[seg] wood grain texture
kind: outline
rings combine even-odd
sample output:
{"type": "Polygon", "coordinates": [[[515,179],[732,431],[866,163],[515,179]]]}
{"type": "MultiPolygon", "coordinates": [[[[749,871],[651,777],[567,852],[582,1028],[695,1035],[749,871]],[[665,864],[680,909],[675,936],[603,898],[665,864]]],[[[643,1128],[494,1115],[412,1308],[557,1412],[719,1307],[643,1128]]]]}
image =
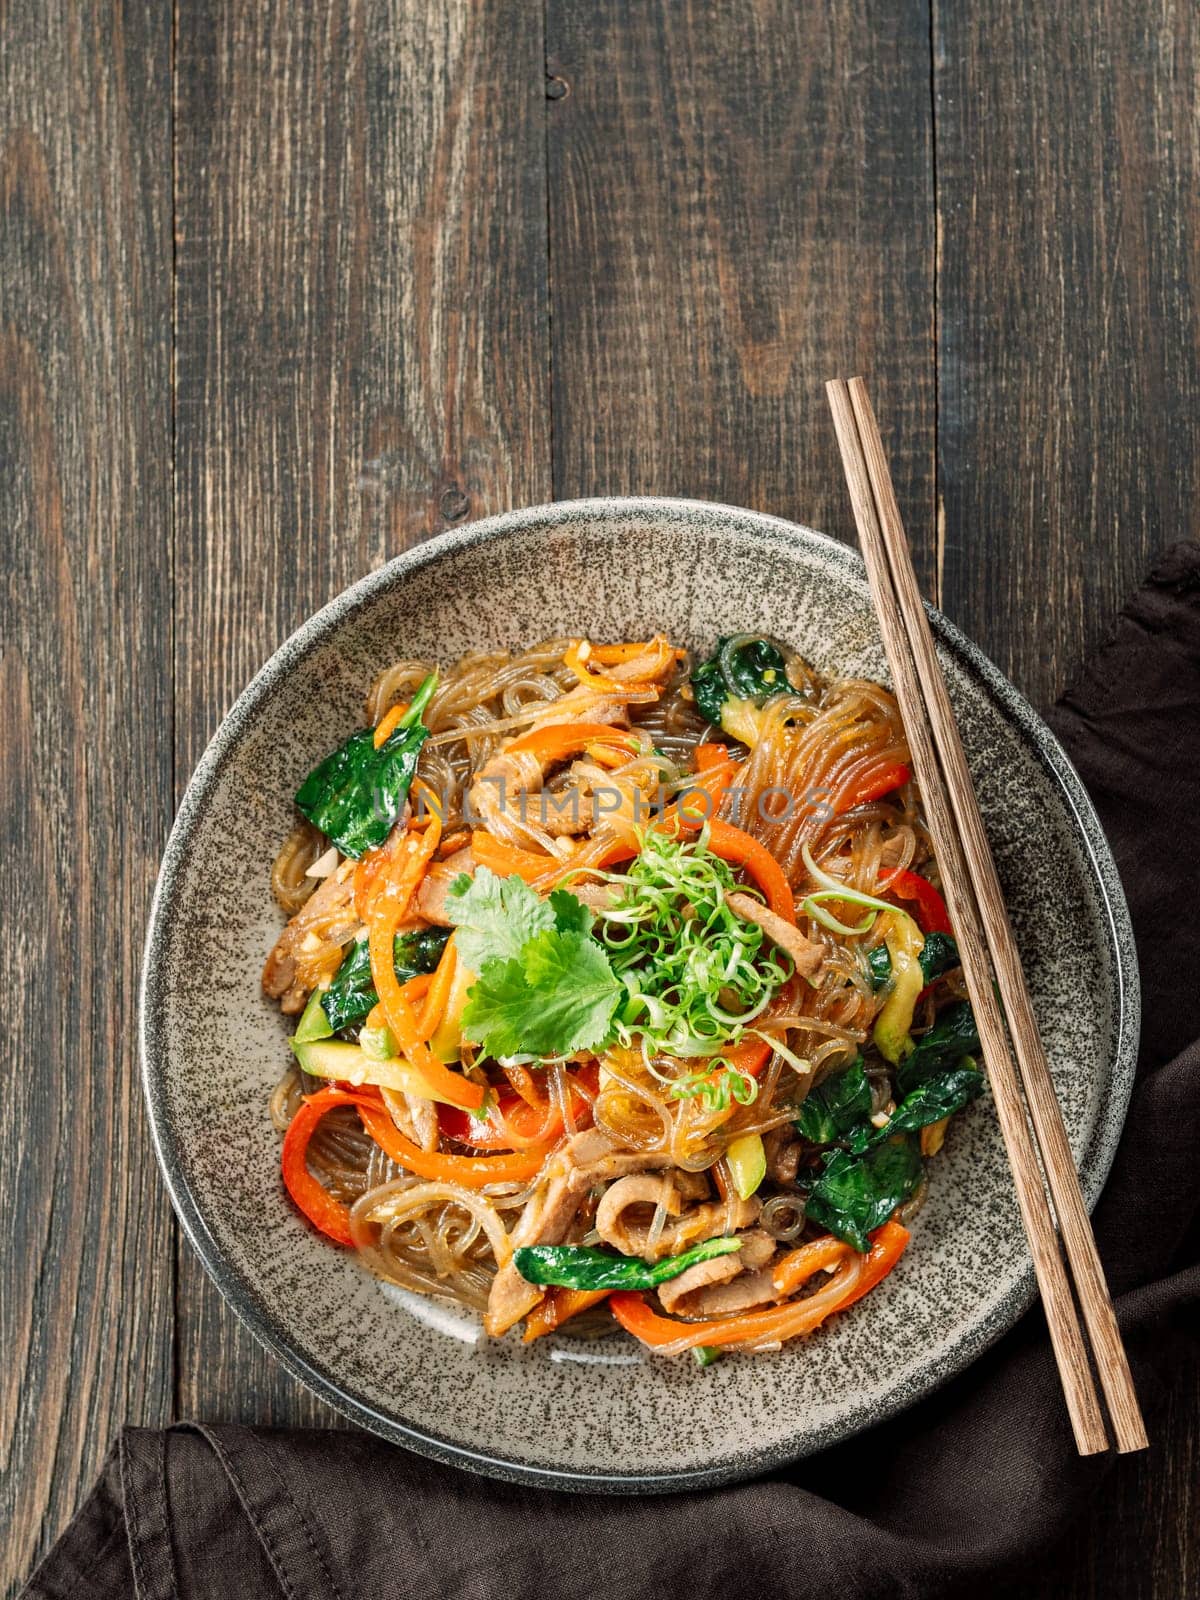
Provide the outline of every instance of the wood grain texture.
{"type": "Polygon", "coordinates": [[[1085,6],[972,6],[964,0],[933,0],[937,126],[939,441],[946,605],[959,622],[1036,701],[1052,701],[1092,649],[1155,553],[1176,539],[1195,536],[1200,466],[1200,322],[1197,314],[1200,162],[1196,101],[1200,56],[1200,12],[1175,0],[1105,0],[1085,6]]]}
{"type": "MultiPolygon", "coordinates": [[[[3,628],[6,835],[22,858],[2,889],[14,984],[29,996],[10,1031],[12,1141],[0,1141],[0,1198],[12,1231],[0,1278],[0,1327],[11,1355],[1,1390],[0,1586],[15,1584],[69,1515],[119,1423],[165,1421],[172,1408],[172,1338],[178,1337],[177,1413],[295,1423],[328,1416],[241,1333],[181,1244],[178,1323],[165,1198],[150,1165],[128,1023],[150,884],[174,794],[248,675],[298,622],[353,577],[448,522],[551,496],[644,490],[738,501],[852,535],[821,387],[831,373],[867,373],[926,588],[944,571],[946,606],[1036,698],[1052,697],[1094,643],[1154,547],[1196,529],[1197,17],[1177,0],[969,8],[964,0],[750,0],[740,8],[683,0],[545,0],[407,0],[177,0],[174,4],[8,0],[0,5],[0,515],[9,597],[3,628]],[[173,243],[176,385],[170,384],[173,243]]],[[[1147,1460],[1126,1463],[1103,1504],[1012,1594],[1178,1600],[1200,1589],[1200,1413],[1194,1372],[1182,1374],[1147,1460]]]]}
{"type": "Polygon", "coordinates": [[[144,1119],[136,1059],[135,1003],[145,916],[170,813],[170,220],[169,22],[152,3],[75,5],[18,0],[4,9],[0,77],[0,521],[4,574],[0,762],[6,856],[0,897],[6,964],[4,1122],[20,1136],[0,1140],[0,1214],[5,1218],[0,1310],[0,1592],[10,1593],[73,1510],[122,1422],[166,1422],[171,1408],[171,1222],[144,1119]]]}
{"type": "MultiPolygon", "coordinates": [[[[177,652],[177,769],[181,786],[228,705],[258,665],[308,615],[348,583],[419,539],[463,519],[550,497],[541,7],[532,0],[489,0],[441,8],[406,0],[345,0],[318,8],[244,0],[180,0],[177,27],[177,652]]],[[[182,1414],[303,1423],[330,1416],[236,1325],[185,1244],[178,1265],[179,1406],[182,1414]]]]}
{"type": "MultiPolygon", "coordinates": [[[[1197,295],[1200,171],[1196,86],[1200,68],[1200,16],[1171,0],[1105,0],[1085,7],[971,6],[964,0],[932,0],[938,221],[939,481],[945,608],[1037,703],[1051,702],[1092,652],[1155,553],[1174,540],[1195,535],[1200,432],[1197,295]]],[[[1111,1595],[1134,1600],[1180,1600],[1197,1592],[1200,1537],[1195,1491],[1200,1434],[1200,1371],[1178,1372],[1170,1410],[1155,1426],[1147,1459],[1123,1462],[1104,1498],[1040,1572],[1022,1575],[1017,1592],[1042,1599],[1111,1595]]]]}
{"type": "MultiPolygon", "coordinates": [[[[904,513],[913,529],[932,529],[934,504],[933,210],[928,12],[921,0],[874,8],[859,0],[761,0],[738,6],[683,4],[626,5],[622,0],[547,0],[548,71],[566,91],[548,105],[556,494],[647,492],[723,500],[786,515],[849,538],[854,534],[822,388],[830,375],[866,370],[875,380],[904,513]]],[[[919,542],[924,580],[932,580],[932,537],[919,542]]]]}

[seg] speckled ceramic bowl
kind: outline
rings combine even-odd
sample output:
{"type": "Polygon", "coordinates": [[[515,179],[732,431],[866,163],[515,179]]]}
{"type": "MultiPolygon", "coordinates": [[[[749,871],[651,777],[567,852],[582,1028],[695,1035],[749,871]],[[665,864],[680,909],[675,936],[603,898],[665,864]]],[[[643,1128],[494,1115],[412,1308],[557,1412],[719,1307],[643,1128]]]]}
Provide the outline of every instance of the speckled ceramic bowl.
{"type": "MultiPolygon", "coordinates": [[[[787,639],[823,672],[887,677],[865,579],[856,554],[815,532],[743,510],[668,500],[598,500],[517,511],[432,540],[358,583],[305,624],[256,676],[216,735],[191,781],[165,855],[149,929],[141,1013],[145,1088],[161,1164],[185,1230],[232,1307],[286,1366],[347,1416],[397,1443],[476,1471],[563,1488],[638,1492],[689,1487],[747,1476],[821,1448],[900,1409],[959,1370],[1010,1326],[1032,1297],[1031,1269],[991,1103],[986,1097],[957,1119],[905,1258],[869,1301],[776,1356],[732,1356],[703,1373],[689,1360],[652,1358],[626,1339],[490,1342],[465,1318],[382,1285],[303,1226],[284,1197],[266,1099],[287,1060],[285,1023],[259,992],[259,969],[280,925],[267,882],[298,780],[360,716],[365,685],[397,655],[434,656],[449,664],[466,648],[516,646],[556,633],[620,639],[660,631],[703,648],[720,632],[766,629],[787,639]]],[[[1089,1204],[1095,1201],[1111,1162],[1130,1091],[1138,1026],[1138,985],[1126,906],[1109,851],[1084,790],[1051,733],[997,671],[947,622],[935,617],[936,632],[1089,1204]]]]}

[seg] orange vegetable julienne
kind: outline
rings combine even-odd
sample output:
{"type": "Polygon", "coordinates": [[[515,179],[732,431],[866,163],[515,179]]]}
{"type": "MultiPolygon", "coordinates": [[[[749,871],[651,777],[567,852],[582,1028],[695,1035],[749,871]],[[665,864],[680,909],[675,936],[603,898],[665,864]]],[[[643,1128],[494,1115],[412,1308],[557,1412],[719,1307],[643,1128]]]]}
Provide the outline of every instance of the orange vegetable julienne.
{"type": "Polygon", "coordinates": [[[563,656],[563,664],[573,673],[580,683],[595,690],[607,692],[620,692],[624,685],[603,672],[597,672],[587,664],[595,653],[587,641],[580,640],[573,642],[563,656]]]}
{"type": "Polygon", "coordinates": [[[699,773],[708,772],[730,760],[730,753],[724,745],[710,742],[701,742],[695,746],[693,754],[695,772],[699,773]]]}
{"type": "Polygon", "coordinates": [[[721,1054],[733,1069],[744,1075],[757,1077],[772,1054],[772,1046],[764,1040],[752,1039],[730,1049],[723,1050],[721,1054]]]}
{"type": "Polygon", "coordinates": [[[425,1000],[432,980],[432,975],[425,973],[415,975],[402,985],[402,994],[411,1007],[425,1000]]]}
{"type": "Polygon", "coordinates": [[[419,1029],[422,1040],[427,1043],[431,1039],[444,1015],[454,979],[457,962],[454,935],[447,940],[435,972],[429,979],[419,1023],[419,1029]]]}
{"type": "Polygon", "coordinates": [[[745,868],[763,891],[769,908],[794,926],[796,922],[794,898],[785,874],[776,859],[763,844],[741,829],[717,817],[709,823],[709,847],[713,853],[730,863],[745,868]]]}
{"type": "Polygon", "coordinates": [[[556,1287],[548,1290],[546,1297],[526,1316],[523,1342],[528,1343],[555,1330],[572,1317],[604,1301],[612,1291],[606,1290],[584,1290],[556,1287]]]}
{"type": "Polygon", "coordinates": [[[510,755],[530,752],[547,762],[561,760],[584,749],[591,744],[619,745],[630,751],[640,747],[641,743],[636,734],[606,724],[582,722],[560,722],[533,729],[517,737],[506,747],[505,754],[510,755]]]}
{"type": "MultiPolygon", "coordinates": [[[[647,653],[654,647],[655,641],[633,642],[608,645],[592,645],[592,656],[603,665],[617,665],[625,663],[647,653]]],[[[676,659],[682,659],[686,652],[676,647],[672,652],[676,659]]]]}
{"type": "MultiPolygon", "coordinates": [[[[828,1316],[844,1310],[868,1292],[894,1267],[909,1240],[908,1230],[890,1221],[873,1233],[871,1250],[864,1259],[849,1251],[839,1257],[834,1276],[810,1297],[770,1309],[744,1312],[726,1318],[684,1323],[653,1312],[640,1292],[613,1293],[610,1302],[615,1317],[625,1330],[648,1346],[670,1354],[701,1345],[722,1347],[732,1345],[780,1342],[815,1330],[828,1316]]],[[[806,1276],[817,1270],[817,1251],[812,1254],[806,1276]]]]}
{"type": "Polygon", "coordinates": [[[373,742],[375,750],[379,750],[395,730],[398,724],[408,709],[409,702],[399,702],[391,707],[383,716],[377,724],[374,731],[373,742]]]}
{"type": "Polygon", "coordinates": [[[431,1054],[410,1002],[396,977],[394,966],[394,940],[397,929],[437,847],[442,826],[436,814],[432,814],[422,833],[406,832],[391,846],[388,872],[376,881],[368,911],[368,942],[372,979],[385,1018],[400,1051],[418,1072],[432,1092],[471,1110],[483,1106],[485,1088],[448,1069],[431,1054]]]}
{"type": "Polygon", "coordinates": [[[359,1115],[368,1133],[390,1158],[408,1170],[430,1180],[452,1182],[473,1189],[500,1182],[528,1181],[537,1175],[550,1153],[550,1145],[504,1155],[466,1156],[424,1151],[407,1139],[395,1125],[390,1116],[381,1106],[365,1100],[359,1103],[359,1115]]]}
{"type": "Polygon", "coordinates": [[[533,883],[549,870],[561,865],[564,872],[568,868],[551,856],[524,849],[501,840],[483,830],[474,830],[471,841],[472,853],[477,866],[486,867],[499,877],[518,876],[528,883],[533,883]]]}
{"type": "Polygon", "coordinates": [[[772,1274],[773,1287],[781,1295],[791,1295],[819,1269],[833,1267],[850,1251],[851,1246],[832,1235],[823,1235],[792,1250],[779,1261],[772,1274]]]}

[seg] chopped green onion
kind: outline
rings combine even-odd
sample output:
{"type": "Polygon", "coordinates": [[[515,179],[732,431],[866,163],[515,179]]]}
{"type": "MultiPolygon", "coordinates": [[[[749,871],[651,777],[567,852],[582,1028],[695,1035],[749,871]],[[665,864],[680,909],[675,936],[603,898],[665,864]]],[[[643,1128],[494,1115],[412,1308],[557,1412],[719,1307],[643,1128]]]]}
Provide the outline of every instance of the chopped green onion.
{"type": "Polygon", "coordinates": [[[725,898],[736,885],[731,866],[709,851],[707,829],[694,841],[676,840],[650,831],[626,875],[599,874],[621,891],[615,903],[599,912],[595,932],[626,992],[615,1022],[617,1038],[628,1048],[639,1038],[647,1064],[659,1053],[685,1058],[709,1058],[704,1071],[673,1082],[680,1097],[753,1096],[745,1086],[709,1087],[721,1049],[737,1042],[790,975],[790,964],[767,942],[759,926],[735,916],[725,898]]]}

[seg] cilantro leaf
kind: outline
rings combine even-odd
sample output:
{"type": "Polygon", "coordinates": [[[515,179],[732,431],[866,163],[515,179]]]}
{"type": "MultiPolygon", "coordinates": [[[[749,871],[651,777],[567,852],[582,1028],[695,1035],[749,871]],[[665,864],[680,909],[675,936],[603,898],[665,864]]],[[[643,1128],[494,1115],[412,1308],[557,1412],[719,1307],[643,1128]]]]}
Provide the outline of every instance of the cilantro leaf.
{"type": "Polygon", "coordinates": [[[595,919],[591,909],[571,891],[556,888],[550,892],[549,902],[554,914],[555,927],[561,932],[577,932],[584,934],[590,933],[595,919]]]}
{"type": "Polygon", "coordinates": [[[516,958],[487,960],[475,983],[470,987],[460,1024],[463,1037],[484,1046],[489,1054],[499,1057],[515,1055],[522,1051],[524,1022],[532,1008],[530,990],[521,961],[516,958]]]}
{"type": "Polygon", "coordinates": [[[517,1054],[554,1055],[595,1047],[607,1037],[622,990],[603,952],[591,938],[581,932],[547,929],[527,941],[518,958],[486,961],[475,984],[471,987],[462,1018],[463,1033],[498,1057],[517,1054]]]}
{"type": "Polygon", "coordinates": [[[553,905],[543,900],[517,875],[501,879],[485,867],[479,867],[472,879],[463,873],[451,884],[447,899],[447,917],[458,929],[456,945],[459,958],[469,970],[480,972],[489,961],[508,961],[518,958],[523,947],[534,934],[555,928],[556,914],[553,905]]]}

